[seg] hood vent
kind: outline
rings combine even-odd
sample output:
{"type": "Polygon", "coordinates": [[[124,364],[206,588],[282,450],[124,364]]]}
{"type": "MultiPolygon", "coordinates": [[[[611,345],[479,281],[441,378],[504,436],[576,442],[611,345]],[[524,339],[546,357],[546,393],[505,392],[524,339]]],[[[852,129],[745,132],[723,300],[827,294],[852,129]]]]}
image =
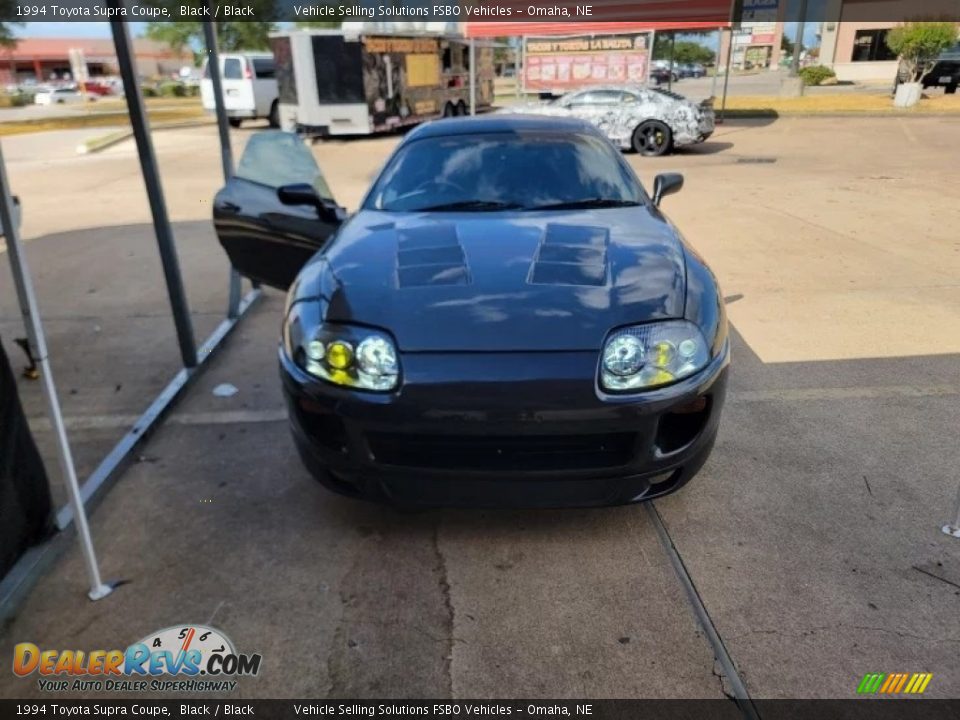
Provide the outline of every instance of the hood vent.
{"type": "Polygon", "coordinates": [[[548,224],[531,265],[528,283],[533,284],[588,286],[603,286],[607,284],[609,272],[608,255],[609,234],[606,228],[583,226],[548,224]]]}
{"type": "Polygon", "coordinates": [[[463,249],[454,224],[438,224],[398,230],[397,253],[397,288],[440,285],[462,285],[469,284],[471,280],[463,249]]]}

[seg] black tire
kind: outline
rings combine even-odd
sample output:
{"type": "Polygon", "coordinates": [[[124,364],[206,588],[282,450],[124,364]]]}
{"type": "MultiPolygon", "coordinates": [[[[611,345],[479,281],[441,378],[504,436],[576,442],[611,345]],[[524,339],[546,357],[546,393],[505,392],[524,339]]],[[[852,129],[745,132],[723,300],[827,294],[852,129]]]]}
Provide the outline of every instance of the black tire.
{"type": "Polygon", "coordinates": [[[269,124],[271,128],[279,128],[280,124],[279,117],[279,111],[278,100],[274,100],[271,106],[268,118],[269,124]]]}
{"type": "Polygon", "coordinates": [[[231,127],[236,128],[240,128],[242,123],[242,118],[236,118],[230,117],[232,118],[228,118],[228,122],[231,127]]]}
{"type": "Polygon", "coordinates": [[[448,101],[444,106],[442,113],[442,117],[447,118],[452,117],[456,115],[456,110],[453,104],[448,101]]]}
{"type": "Polygon", "coordinates": [[[956,94],[958,88],[958,84],[951,84],[945,87],[945,94],[956,94]]]}
{"type": "Polygon", "coordinates": [[[456,106],[456,114],[459,116],[464,116],[468,115],[467,107],[463,100],[459,100],[456,106]]]}
{"type": "Polygon", "coordinates": [[[650,120],[643,123],[636,128],[632,137],[632,146],[635,152],[647,157],[654,157],[666,154],[672,147],[672,132],[666,124],[656,120],[650,120]]]}

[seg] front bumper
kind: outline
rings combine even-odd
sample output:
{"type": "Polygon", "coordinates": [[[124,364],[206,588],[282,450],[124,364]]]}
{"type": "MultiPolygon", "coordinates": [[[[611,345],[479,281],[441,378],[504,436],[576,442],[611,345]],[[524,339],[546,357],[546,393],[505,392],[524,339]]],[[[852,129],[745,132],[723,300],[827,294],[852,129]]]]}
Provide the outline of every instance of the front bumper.
{"type": "Polygon", "coordinates": [[[538,353],[423,354],[402,355],[403,383],[395,394],[364,393],[333,386],[306,374],[280,350],[281,374],[295,441],[305,465],[326,487],[343,494],[400,505],[419,506],[512,506],[539,507],[616,505],[642,501],[677,490],[697,473],[712,449],[725,396],[730,350],[728,346],[699,374],[667,388],[629,397],[604,395],[596,386],[597,356],[594,352],[538,353]]]}

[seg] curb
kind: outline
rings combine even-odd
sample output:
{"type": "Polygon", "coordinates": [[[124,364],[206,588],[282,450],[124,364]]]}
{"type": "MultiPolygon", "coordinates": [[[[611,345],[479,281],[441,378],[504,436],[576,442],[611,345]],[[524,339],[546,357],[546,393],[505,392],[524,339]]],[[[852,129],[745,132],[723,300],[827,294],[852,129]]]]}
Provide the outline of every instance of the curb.
{"type": "MultiPolygon", "coordinates": [[[[133,137],[132,128],[115,132],[89,140],[77,146],[76,151],[81,155],[97,153],[133,137]]],[[[216,124],[211,120],[205,119],[172,123],[157,124],[150,127],[150,131],[198,127],[216,124]]]]}

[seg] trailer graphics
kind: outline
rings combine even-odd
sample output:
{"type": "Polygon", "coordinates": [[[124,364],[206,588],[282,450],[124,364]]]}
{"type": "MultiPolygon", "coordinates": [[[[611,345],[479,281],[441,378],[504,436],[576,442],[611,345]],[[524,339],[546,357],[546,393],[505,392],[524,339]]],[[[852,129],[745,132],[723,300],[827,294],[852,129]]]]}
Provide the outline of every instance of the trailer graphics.
{"type": "MultiPolygon", "coordinates": [[[[461,39],[435,36],[346,35],[327,32],[293,31],[272,37],[279,89],[281,126],[285,129],[311,135],[323,136],[368,134],[414,124],[438,117],[467,114],[470,101],[469,45],[461,39]]],[[[476,106],[482,110],[493,102],[493,48],[476,48],[477,67],[476,106]]]]}

